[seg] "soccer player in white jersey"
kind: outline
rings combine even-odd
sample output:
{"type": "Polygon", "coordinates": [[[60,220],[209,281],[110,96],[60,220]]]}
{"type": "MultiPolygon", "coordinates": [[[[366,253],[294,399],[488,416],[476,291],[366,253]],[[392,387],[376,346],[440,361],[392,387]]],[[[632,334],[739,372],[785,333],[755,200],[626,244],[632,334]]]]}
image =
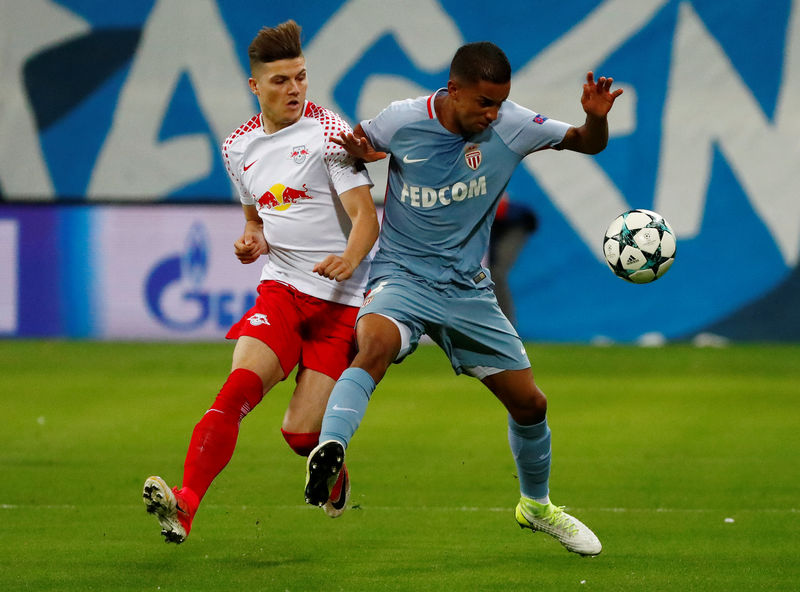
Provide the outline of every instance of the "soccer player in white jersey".
{"type": "MultiPolygon", "coordinates": [[[[371,182],[362,164],[329,139],[351,129],[334,113],[306,101],[307,78],[298,25],[293,21],[261,30],[248,48],[252,75],[248,82],[262,111],[229,135],[222,148],[226,168],[240,197],[246,219],[244,233],[235,243],[235,252],[241,263],[251,263],[266,255],[255,305],[229,332],[227,338],[236,339],[231,372],[213,404],[193,430],[185,462],[182,487],[170,489],[161,477],[148,477],[142,490],[147,511],[157,516],[167,542],[181,543],[188,535],[197,509],[209,486],[233,455],[241,421],[270,389],[298,367],[296,387],[285,414],[281,431],[292,450],[305,457],[317,444],[322,417],[331,388],[355,355],[354,324],[368,274],[367,256],[377,238],[379,226],[370,190],[371,182]]],[[[343,469],[325,512],[335,518],[344,510],[349,492],[349,478],[343,469]]]]}
{"type": "Polygon", "coordinates": [[[595,155],[606,147],[608,135],[607,114],[622,90],[611,91],[612,80],[588,73],[581,100],[587,119],[579,128],[556,121],[509,101],[511,67],[504,53],[493,43],[481,42],[461,46],[452,60],[448,85],[428,97],[396,102],[340,139],[350,153],[370,162],[391,154],[386,202],[378,251],[373,259],[367,295],[360,311],[357,327],[358,354],[334,387],[323,422],[319,445],[307,459],[306,503],[324,505],[344,459],[344,451],[361,421],[371,394],[391,364],[400,361],[415,349],[422,334],[427,333],[447,354],[456,373],[465,373],[480,379],[508,410],[508,438],[518,472],[521,497],[514,514],[519,526],[554,535],[568,550],[585,555],[597,555],[603,546],[591,530],[549,500],[550,434],[546,419],[547,400],[535,382],[523,343],[497,304],[488,270],[481,266],[499,199],[515,167],[526,155],[545,148],[566,149],[595,155]]]}

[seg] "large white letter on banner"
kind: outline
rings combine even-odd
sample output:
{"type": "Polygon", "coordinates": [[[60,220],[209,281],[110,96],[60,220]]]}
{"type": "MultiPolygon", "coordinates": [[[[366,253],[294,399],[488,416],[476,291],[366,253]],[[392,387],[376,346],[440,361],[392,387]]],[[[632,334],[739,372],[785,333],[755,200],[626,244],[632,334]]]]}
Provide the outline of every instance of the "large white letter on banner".
{"type": "Polygon", "coordinates": [[[237,59],[231,39],[214,0],[194,0],[189,4],[181,0],[159,0],[149,16],[139,49],[117,106],[112,127],[96,163],[88,192],[90,197],[98,199],[119,198],[156,199],[209,174],[217,151],[225,137],[256,111],[247,85],[247,77],[237,59]],[[202,111],[215,137],[216,144],[212,144],[204,134],[187,135],[158,142],[158,135],[177,83],[183,73],[188,73],[202,111]]]}
{"type": "MultiPolygon", "coordinates": [[[[512,81],[512,98],[522,104],[559,119],[565,120],[564,97],[575,97],[574,102],[565,107],[574,113],[574,125],[581,125],[585,117],[579,102],[581,85],[587,71],[605,60],[629,38],[640,30],[668,0],[606,0],[570,31],[547,48],[517,74],[512,81]]],[[[593,157],[579,154],[544,151],[522,161],[523,166],[533,175],[555,205],[598,259],[603,258],[599,239],[607,223],[628,207],[626,199],[593,157]]],[[[625,90],[609,115],[611,131],[622,129],[629,133],[635,130],[635,90],[617,82],[614,86],[622,86],[625,90]]]]}
{"type": "Polygon", "coordinates": [[[84,21],[59,5],[41,0],[30,0],[26,2],[3,2],[0,17],[0,136],[3,140],[0,144],[0,186],[6,194],[23,199],[30,198],[34,199],[53,198],[54,190],[50,175],[42,153],[34,116],[24,92],[25,88],[22,72],[25,62],[32,56],[61,41],[88,31],[89,27],[84,21]]]}
{"type": "Polygon", "coordinates": [[[661,158],[654,208],[668,219],[680,238],[692,238],[698,234],[702,223],[711,168],[714,145],[718,145],[750,200],[753,207],[771,233],[786,263],[794,267],[800,254],[800,166],[789,164],[800,161],[800,27],[800,0],[795,0],[787,33],[787,48],[783,79],[773,125],[769,122],[747,85],[734,69],[728,57],[703,24],[689,3],[682,2],[674,41],[668,92],[663,123],[661,158]]]}
{"type": "MultiPolygon", "coordinates": [[[[460,32],[452,19],[435,0],[411,0],[395,5],[369,0],[350,0],[341,7],[315,36],[305,49],[311,82],[318,103],[336,111],[341,111],[333,96],[335,87],[341,79],[377,40],[388,33],[392,34],[407,55],[419,69],[428,72],[434,72],[448,66],[455,51],[462,43],[460,32]],[[332,55],[336,55],[336,61],[330,60],[332,55]]],[[[389,102],[385,99],[376,109],[385,107],[389,102]]]]}

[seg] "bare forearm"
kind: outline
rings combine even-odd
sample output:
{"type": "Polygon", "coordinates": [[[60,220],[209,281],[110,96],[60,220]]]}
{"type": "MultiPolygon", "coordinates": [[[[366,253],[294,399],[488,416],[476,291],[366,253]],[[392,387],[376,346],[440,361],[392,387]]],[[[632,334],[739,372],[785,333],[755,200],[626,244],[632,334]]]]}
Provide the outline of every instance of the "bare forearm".
{"type": "Polygon", "coordinates": [[[378,236],[379,228],[377,217],[374,210],[360,211],[352,220],[353,224],[346,247],[341,257],[350,263],[353,269],[357,267],[372,248],[378,236]]]}
{"type": "Polygon", "coordinates": [[[256,206],[252,205],[243,205],[243,211],[246,222],[246,224],[253,223],[261,226],[263,223],[260,217],[256,206]]]}
{"type": "Polygon", "coordinates": [[[588,154],[597,154],[605,148],[608,142],[608,126],[607,115],[617,98],[624,93],[622,89],[611,90],[613,78],[600,77],[595,83],[593,72],[589,71],[587,75],[581,99],[581,104],[586,115],[585,123],[579,127],[570,128],[561,144],[562,148],[588,154]]]}
{"type": "Polygon", "coordinates": [[[342,281],[349,279],[358,266],[371,249],[378,235],[379,227],[373,201],[368,186],[362,185],[347,191],[340,195],[340,199],[350,219],[352,226],[344,252],[340,255],[329,254],[323,261],[316,264],[313,271],[327,278],[342,281]]]}
{"type": "Polygon", "coordinates": [[[587,114],[585,123],[580,127],[576,129],[575,139],[569,149],[586,154],[596,154],[600,152],[607,146],[608,140],[608,122],[606,116],[600,117],[587,114]]]}

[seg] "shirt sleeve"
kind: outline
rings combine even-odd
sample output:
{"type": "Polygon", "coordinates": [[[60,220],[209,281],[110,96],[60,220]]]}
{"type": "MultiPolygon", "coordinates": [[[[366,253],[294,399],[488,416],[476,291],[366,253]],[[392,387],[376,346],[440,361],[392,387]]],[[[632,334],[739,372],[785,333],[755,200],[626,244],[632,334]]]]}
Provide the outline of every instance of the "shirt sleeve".
{"type": "Polygon", "coordinates": [[[562,141],[566,133],[572,126],[567,123],[553,119],[508,101],[503,106],[500,117],[495,125],[495,129],[509,148],[523,156],[540,149],[556,146],[562,141]]]}
{"type": "MultiPolygon", "coordinates": [[[[330,180],[334,188],[339,195],[351,189],[364,185],[371,187],[373,184],[364,165],[348,154],[344,148],[331,141],[330,137],[326,136],[324,158],[330,180]]],[[[350,126],[345,122],[337,117],[338,131],[342,130],[346,133],[352,133],[350,126]]]]}
{"type": "Polygon", "coordinates": [[[245,188],[240,179],[239,172],[241,169],[241,162],[242,154],[237,145],[233,137],[229,137],[222,145],[222,154],[225,167],[229,177],[242,204],[247,205],[252,205],[256,203],[254,199],[245,188]]]}
{"type": "Polygon", "coordinates": [[[394,102],[384,109],[374,118],[362,121],[360,125],[375,149],[382,152],[391,152],[390,145],[392,138],[400,127],[416,119],[424,118],[424,113],[420,107],[420,103],[424,105],[425,96],[415,99],[408,99],[394,102]]]}

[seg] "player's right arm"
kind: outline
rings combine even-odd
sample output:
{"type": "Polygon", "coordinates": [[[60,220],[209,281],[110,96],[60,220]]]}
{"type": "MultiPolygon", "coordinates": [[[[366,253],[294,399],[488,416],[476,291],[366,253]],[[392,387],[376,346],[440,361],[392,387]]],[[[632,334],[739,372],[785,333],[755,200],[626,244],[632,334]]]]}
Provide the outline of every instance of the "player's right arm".
{"type": "Polygon", "coordinates": [[[245,228],[243,233],[234,243],[234,253],[241,263],[246,264],[256,261],[261,255],[270,252],[263,231],[263,222],[260,216],[254,199],[243,182],[240,175],[245,144],[243,144],[246,137],[242,132],[261,124],[258,116],[255,116],[241,126],[223,142],[221,151],[226,170],[242,205],[245,218],[245,228]]]}
{"type": "Polygon", "coordinates": [[[383,159],[391,152],[390,145],[395,133],[404,126],[413,122],[430,118],[431,116],[426,105],[433,96],[408,99],[393,102],[372,119],[365,120],[358,124],[352,133],[341,133],[338,138],[332,137],[333,141],[346,149],[348,153],[364,162],[372,162],[383,159]]]}
{"type": "Polygon", "coordinates": [[[245,217],[245,228],[242,236],[237,239],[234,244],[235,254],[242,264],[254,263],[260,256],[269,252],[269,248],[263,232],[263,222],[260,217],[256,206],[252,205],[243,205],[243,209],[245,217]]]}
{"type": "Polygon", "coordinates": [[[617,98],[623,93],[622,89],[611,90],[613,78],[600,77],[595,83],[593,72],[589,71],[587,75],[581,99],[581,103],[586,115],[585,123],[579,127],[573,127],[568,130],[559,148],[562,148],[586,154],[596,154],[600,152],[606,147],[608,140],[608,128],[607,115],[617,98]]]}

